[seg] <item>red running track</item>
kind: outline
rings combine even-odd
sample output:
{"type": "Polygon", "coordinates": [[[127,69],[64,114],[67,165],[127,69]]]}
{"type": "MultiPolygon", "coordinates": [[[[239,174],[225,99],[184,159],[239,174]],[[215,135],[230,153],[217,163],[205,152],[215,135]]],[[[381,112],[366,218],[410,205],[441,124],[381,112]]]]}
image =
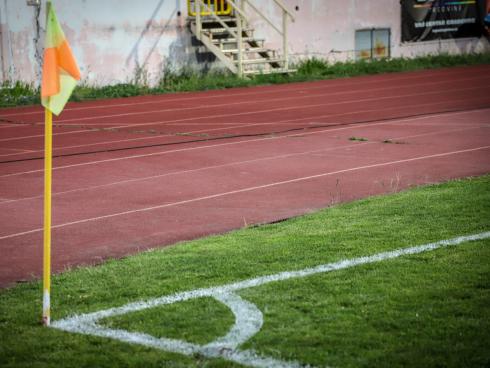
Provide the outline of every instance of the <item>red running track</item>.
{"type": "MultiPolygon", "coordinates": [[[[270,222],[310,212],[334,204],[377,194],[393,192],[412,186],[490,172],[490,66],[476,66],[264,87],[119,99],[70,104],[61,117],[55,119],[54,138],[53,207],[53,267],[56,272],[75,265],[97,263],[109,257],[117,257],[206,235],[220,233],[252,224],[270,222]],[[354,136],[368,141],[350,140],[354,136]]],[[[42,269],[43,113],[39,107],[0,109],[0,287],[39,277],[42,269]]]]}

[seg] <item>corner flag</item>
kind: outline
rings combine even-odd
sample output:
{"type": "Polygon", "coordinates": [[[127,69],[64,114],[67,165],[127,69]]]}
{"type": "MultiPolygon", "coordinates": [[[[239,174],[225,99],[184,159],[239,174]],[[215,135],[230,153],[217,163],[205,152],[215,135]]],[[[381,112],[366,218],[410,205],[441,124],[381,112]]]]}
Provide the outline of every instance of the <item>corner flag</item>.
{"type": "Polygon", "coordinates": [[[49,326],[50,322],[51,256],[51,209],[52,175],[52,114],[59,115],[67,102],[80,77],[80,72],[67,41],[56,16],[52,3],[48,0],[46,4],[46,32],[41,91],[42,104],[45,108],[45,159],[44,182],[44,227],[43,250],[43,308],[42,319],[44,325],[49,326]]]}
{"type": "Polygon", "coordinates": [[[42,105],[56,115],[60,114],[74,89],[78,80],[80,80],[80,72],[68,42],[58,21],[53,7],[50,0],[47,4],[46,33],[41,91],[42,105]]]}

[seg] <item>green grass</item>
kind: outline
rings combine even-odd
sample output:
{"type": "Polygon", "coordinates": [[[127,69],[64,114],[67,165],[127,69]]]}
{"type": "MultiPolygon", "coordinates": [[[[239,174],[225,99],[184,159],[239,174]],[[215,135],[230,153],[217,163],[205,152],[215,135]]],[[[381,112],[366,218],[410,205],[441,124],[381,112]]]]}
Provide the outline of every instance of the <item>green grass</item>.
{"type": "MultiPolygon", "coordinates": [[[[410,71],[435,68],[470,65],[485,64],[490,64],[490,53],[484,54],[450,55],[430,55],[413,59],[399,58],[366,61],[329,63],[315,58],[300,62],[294,66],[298,72],[288,75],[259,75],[252,78],[243,79],[226,72],[209,72],[201,73],[188,69],[184,69],[178,72],[166,71],[162,72],[163,76],[156,86],[150,87],[143,83],[139,83],[136,77],[134,82],[105,86],[96,86],[80,85],[74,91],[71,97],[71,101],[80,101],[97,99],[126,97],[151,94],[157,94],[222,89],[237,87],[248,87],[260,85],[289,83],[349,77],[371,74],[410,71]]],[[[39,90],[31,85],[21,82],[5,82],[0,89],[0,107],[40,104],[39,90]]]]}
{"type": "MultiPolygon", "coordinates": [[[[485,240],[431,252],[299,279],[278,282],[240,291],[241,296],[257,305],[264,314],[264,327],[243,347],[283,360],[293,360],[317,366],[354,367],[481,367],[490,365],[490,240],[485,240]]],[[[136,301],[193,289],[220,285],[253,277],[312,266],[440,240],[490,230],[490,176],[413,189],[394,195],[371,198],[330,208],[313,214],[270,225],[253,227],[160,249],[97,266],[68,271],[53,278],[53,319],[59,319],[70,315],[96,311],[136,301]]],[[[236,367],[227,361],[196,356],[188,357],[101,338],[66,333],[40,327],[41,285],[35,282],[0,291],[0,366],[5,367],[189,367],[236,367]]],[[[186,340],[203,344],[227,332],[232,323],[232,314],[212,299],[204,298],[110,318],[102,321],[107,326],[186,340]]]]}
{"type": "Polygon", "coordinates": [[[226,326],[231,326],[234,322],[234,317],[230,310],[225,306],[212,298],[204,298],[202,299],[195,299],[179,303],[164,306],[125,315],[119,317],[109,318],[104,321],[105,326],[117,329],[123,329],[136,332],[145,332],[157,337],[165,337],[179,339],[198,344],[206,344],[226,334],[227,332],[226,326]]]}
{"type": "Polygon", "coordinates": [[[349,138],[350,141],[355,141],[364,142],[368,141],[368,139],[363,137],[353,137],[355,136],[349,138]]]}

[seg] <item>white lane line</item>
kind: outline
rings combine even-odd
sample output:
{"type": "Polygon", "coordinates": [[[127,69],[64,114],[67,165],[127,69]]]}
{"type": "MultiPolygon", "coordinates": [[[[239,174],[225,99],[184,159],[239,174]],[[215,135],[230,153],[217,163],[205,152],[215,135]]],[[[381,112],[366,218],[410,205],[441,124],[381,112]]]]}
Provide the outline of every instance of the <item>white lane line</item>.
{"type": "MultiPolygon", "coordinates": [[[[136,106],[141,105],[166,103],[169,102],[185,102],[197,100],[222,98],[223,97],[240,97],[282,93],[285,88],[287,92],[308,92],[306,91],[328,88],[345,87],[354,86],[356,87],[374,84],[400,82],[398,81],[423,79],[427,80],[431,74],[437,76],[444,76],[450,73],[428,73],[423,75],[404,76],[399,78],[391,78],[388,80],[367,80],[350,82],[344,79],[337,80],[341,83],[336,83],[332,80],[314,81],[315,86],[307,86],[308,82],[297,82],[303,84],[298,86],[297,84],[287,86],[283,85],[274,86],[278,88],[267,90],[259,90],[259,88],[254,88],[253,92],[237,92],[228,90],[225,92],[222,90],[213,91],[214,93],[210,91],[194,96],[185,95],[185,92],[180,96],[176,98],[167,98],[169,94],[160,99],[152,101],[131,102],[125,103],[100,105],[94,106],[72,107],[68,106],[64,111],[76,111],[94,109],[104,109],[116,107],[136,106]]],[[[1,117],[6,117],[24,115],[43,114],[44,110],[36,110],[38,111],[7,113],[9,114],[0,114],[1,117]]],[[[460,78],[455,81],[460,81],[474,78],[460,78]]],[[[467,71],[463,71],[462,76],[466,75],[467,71]]],[[[452,71],[451,76],[458,75],[452,71]]],[[[84,103],[91,103],[89,101],[84,103]]]]}
{"type": "Polygon", "coordinates": [[[235,317],[235,323],[228,333],[224,336],[206,345],[205,348],[218,349],[236,349],[260,331],[263,324],[263,316],[260,310],[253,304],[244,300],[236,294],[232,293],[218,293],[213,297],[225,305],[231,310],[235,317]]]}
{"type": "MultiPolygon", "coordinates": [[[[57,192],[52,194],[53,197],[74,193],[100,189],[120,185],[163,178],[164,177],[181,175],[215,169],[260,162],[271,160],[276,160],[313,154],[338,150],[342,150],[355,147],[361,147],[365,145],[379,144],[379,141],[370,141],[366,142],[358,142],[350,145],[334,147],[287,154],[264,157],[256,159],[231,162],[231,163],[201,167],[196,169],[190,169],[131,179],[130,179],[92,186],[57,192]]],[[[388,137],[394,141],[416,138],[433,135],[438,135],[470,130],[479,129],[481,127],[466,127],[457,129],[447,130],[442,132],[438,131],[398,137],[388,137]]],[[[14,199],[10,199],[0,204],[8,204],[37,199],[42,199],[43,195],[14,199]]],[[[345,127],[330,130],[329,132],[342,130],[346,130],[354,127],[345,127]]]]}
{"type": "Polygon", "coordinates": [[[1,126],[0,125],[0,129],[19,128],[20,127],[30,126],[28,125],[22,124],[6,123],[0,123],[1,124],[6,124],[1,126]]]}
{"type": "Polygon", "coordinates": [[[4,150],[13,151],[20,151],[20,152],[8,154],[0,155],[0,156],[21,154],[26,153],[30,153],[39,152],[35,150],[31,150],[16,148],[11,148],[3,147],[0,149],[4,150]]]}
{"type": "Polygon", "coordinates": [[[186,355],[191,355],[199,353],[211,358],[219,357],[251,367],[297,367],[302,365],[297,362],[287,362],[260,356],[248,350],[240,350],[239,347],[260,331],[263,321],[262,313],[255,305],[242,299],[235,292],[256,287],[271,283],[312,276],[351,268],[368,264],[372,264],[405,256],[414,255],[452,246],[458,246],[466,243],[490,238],[490,231],[476,234],[462,236],[417,246],[402,248],[361,257],[341,260],[336,262],[299,270],[287,271],[213,287],[191,290],[143,301],[132,302],[123,306],[80,315],[75,315],[53,322],[50,327],[72,333],[77,333],[108,338],[133,344],[137,344],[186,355]],[[227,336],[228,340],[219,339],[205,346],[194,344],[181,340],[162,338],[156,338],[147,334],[107,328],[99,322],[103,319],[123,315],[134,312],[203,297],[212,297],[229,307],[235,316],[235,323],[227,336]]]}
{"type": "MultiPolygon", "coordinates": [[[[51,226],[55,229],[113,218],[122,216],[135,214],[192,203],[212,199],[264,189],[311,180],[333,175],[361,170],[369,169],[418,161],[428,159],[445,157],[460,154],[467,153],[489,149],[490,145],[474,148],[422,156],[406,159],[392,161],[375,164],[360,166],[352,168],[329,172],[282,181],[225,192],[184,200],[131,210],[74,221],[51,226]]],[[[42,232],[44,228],[38,228],[32,230],[0,236],[0,240],[4,240],[35,233],[42,232]]]]}
{"type": "MultiPolygon", "coordinates": [[[[269,109],[242,112],[238,113],[232,113],[212,115],[198,116],[162,121],[157,121],[145,123],[120,125],[110,127],[113,129],[131,128],[138,127],[160,125],[179,122],[186,122],[195,120],[212,119],[233,117],[240,116],[247,116],[281,111],[300,110],[305,110],[320,107],[325,107],[342,105],[356,103],[368,102],[394,99],[425,96],[441,94],[445,95],[449,93],[458,92],[463,92],[473,90],[483,89],[487,87],[467,87],[465,88],[428,92],[423,92],[400,95],[394,95],[383,97],[375,97],[336,102],[284,107],[269,109]]],[[[76,130],[67,132],[55,133],[52,135],[55,136],[83,133],[94,133],[94,130],[76,130]]],[[[38,135],[1,139],[0,142],[5,141],[10,141],[45,137],[42,134],[38,135]]],[[[487,94],[482,94],[481,97],[486,98],[487,94]]],[[[91,126],[91,124],[84,124],[84,126],[91,126]]],[[[65,126],[70,126],[66,124],[65,126]]]]}
{"type": "MultiPolygon", "coordinates": [[[[69,168],[93,165],[110,162],[113,162],[132,159],[137,159],[145,157],[151,157],[169,154],[172,153],[214,148],[235,145],[259,142],[273,139],[274,140],[300,136],[305,136],[328,133],[333,131],[337,131],[358,128],[363,126],[356,125],[354,126],[350,125],[345,127],[335,128],[328,128],[311,132],[304,132],[274,137],[262,137],[251,139],[246,139],[236,142],[231,142],[191,147],[166,151],[160,151],[152,153],[119,157],[116,158],[85,162],[81,163],[62,166],[53,167],[53,170],[69,169],[69,168]]],[[[388,122],[373,123],[368,125],[371,127],[381,125],[389,125],[397,123],[428,119],[442,115],[447,115],[443,113],[444,114],[429,115],[391,120],[388,122]]],[[[23,175],[44,172],[44,169],[38,169],[27,171],[0,175],[1,178],[23,175]]],[[[463,114],[467,112],[461,112],[459,113],[455,113],[454,115],[463,114]]]]}

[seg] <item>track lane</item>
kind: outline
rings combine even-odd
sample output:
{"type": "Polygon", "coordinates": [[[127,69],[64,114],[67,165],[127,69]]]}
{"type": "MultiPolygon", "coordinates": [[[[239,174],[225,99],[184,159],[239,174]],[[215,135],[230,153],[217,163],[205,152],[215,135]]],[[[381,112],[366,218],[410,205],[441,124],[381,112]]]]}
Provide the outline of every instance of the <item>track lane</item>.
{"type": "MultiPolygon", "coordinates": [[[[329,108],[331,117],[351,115],[350,120],[341,119],[346,123],[358,121],[363,117],[355,117],[352,112],[358,110],[361,103],[370,105],[371,114],[363,114],[368,121],[377,118],[381,119],[386,110],[391,110],[389,117],[399,116],[401,112],[409,115],[414,113],[413,106],[421,109],[420,113],[426,113],[455,109],[465,109],[486,107],[490,105],[490,95],[484,93],[488,88],[484,86],[475,86],[442,91],[433,91],[382,97],[378,96],[370,98],[346,101],[312,104],[304,106],[293,106],[249,112],[195,117],[173,120],[174,124],[180,122],[184,126],[191,121],[199,121],[204,124],[208,121],[215,125],[221,122],[229,122],[232,117],[235,128],[222,130],[213,127],[214,132],[222,132],[215,135],[211,134],[209,129],[196,129],[179,133],[179,125],[174,128],[175,132],[163,131],[159,130],[162,124],[150,125],[152,123],[146,123],[146,129],[152,132],[152,144],[168,144],[199,140],[203,141],[221,136],[226,137],[237,135],[267,134],[267,132],[276,132],[282,128],[280,122],[284,120],[285,111],[291,118],[297,117],[298,126],[290,125],[288,129],[309,127],[300,120],[324,115],[325,109],[329,108]],[[411,98],[410,102],[405,106],[400,107],[400,100],[411,98]],[[278,122],[277,126],[270,124],[271,120],[278,122]],[[431,103],[425,101],[430,97],[431,103]],[[460,97],[460,93],[464,93],[464,97],[460,97]],[[371,116],[377,111],[377,116],[371,116]]],[[[107,133],[120,138],[120,134],[126,134],[127,139],[134,139],[134,135],[142,135],[138,130],[132,134],[122,130],[115,132],[96,132],[102,141],[106,138],[107,133]]],[[[75,145],[81,141],[79,136],[63,136],[63,143],[67,145],[75,145]]],[[[124,139],[115,139],[121,141],[114,148],[134,147],[138,145],[127,146],[124,139]]],[[[6,157],[26,158],[37,157],[32,155],[24,154],[15,155],[10,154],[6,157]]],[[[39,135],[36,139],[37,145],[42,147],[43,136],[39,135]]],[[[0,168],[0,176],[3,170],[8,170],[7,166],[3,165],[0,168]]],[[[83,133],[95,133],[92,131],[84,131],[83,133]]],[[[143,139],[139,139],[131,142],[137,142],[143,139]]],[[[4,140],[3,145],[9,145],[4,140]]],[[[74,154],[74,151],[64,153],[74,154]]],[[[60,138],[56,137],[55,144],[60,138]]],[[[58,134],[70,134],[70,132],[58,134]]],[[[28,145],[22,149],[28,149],[28,145]]],[[[55,148],[55,152],[61,148],[55,148]]],[[[104,150],[101,146],[98,150],[104,150]]],[[[78,151],[83,152],[79,147],[78,151]]],[[[102,142],[93,142],[103,144],[102,142]]]]}

